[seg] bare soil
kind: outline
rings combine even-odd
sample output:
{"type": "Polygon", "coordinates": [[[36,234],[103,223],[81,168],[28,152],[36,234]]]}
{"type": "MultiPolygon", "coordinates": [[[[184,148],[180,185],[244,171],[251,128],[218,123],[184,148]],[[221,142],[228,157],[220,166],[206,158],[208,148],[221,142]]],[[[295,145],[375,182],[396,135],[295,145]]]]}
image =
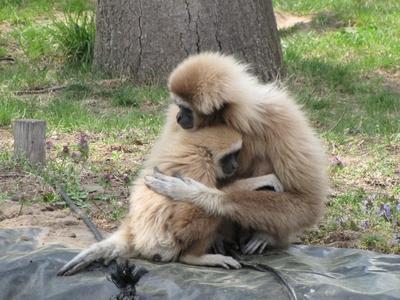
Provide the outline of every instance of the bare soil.
{"type": "Polygon", "coordinates": [[[311,16],[299,16],[285,12],[280,11],[276,11],[275,13],[276,23],[277,21],[277,26],[279,30],[283,29],[287,29],[296,25],[301,24],[308,24],[312,21],[313,17],[311,16]]]}
{"type": "Polygon", "coordinates": [[[32,227],[38,227],[44,230],[39,240],[40,246],[44,246],[50,244],[62,244],[74,248],[84,248],[95,242],[93,235],[87,228],[84,223],[72,214],[69,209],[57,209],[52,206],[37,203],[27,206],[14,201],[4,201],[0,203],[0,229],[9,228],[32,227]]]}

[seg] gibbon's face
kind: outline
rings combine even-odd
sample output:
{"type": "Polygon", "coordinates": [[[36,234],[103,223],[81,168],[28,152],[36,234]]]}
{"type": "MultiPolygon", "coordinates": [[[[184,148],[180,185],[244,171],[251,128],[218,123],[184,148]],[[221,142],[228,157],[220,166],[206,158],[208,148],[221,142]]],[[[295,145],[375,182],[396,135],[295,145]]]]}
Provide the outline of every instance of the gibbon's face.
{"type": "Polygon", "coordinates": [[[183,101],[180,97],[174,95],[173,99],[175,103],[179,108],[179,110],[176,116],[176,120],[179,125],[184,129],[190,129],[194,130],[197,129],[197,116],[196,114],[187,102],[183,101]]]}
{"type": "Polygon", "coordinates": [[[215,125],[223,123],[222,118],[221,110],[218,110],[209,115],[205,115],[200,113],[194,109],[193,109],[191,105],[179,97],[175,95],[174,100],[175,104],[180,108],[176,116],[176,120],[179,125],[184,129],[193,131],[199,128],[205,127],[211,125],[215,125]]]}
{"type": "Polygon", "coordinates": [[[240,149],[239,149],[224,155],[220,158],[218,162],[217,175],[220,179],[229,177],[233,176],[236,172],[238,168],[239,164],[238,163],[238,158],[240,151],[240,149]]]}
{"type": "Polygon", "coordinates": [[[184,105],[178,105],[179,109],[179,111],[176,116],[177,123],[184,129],[193,129],[194,126],[195,128],[195,123],[193,110],[191,108],[183,106],[184,105]]]}

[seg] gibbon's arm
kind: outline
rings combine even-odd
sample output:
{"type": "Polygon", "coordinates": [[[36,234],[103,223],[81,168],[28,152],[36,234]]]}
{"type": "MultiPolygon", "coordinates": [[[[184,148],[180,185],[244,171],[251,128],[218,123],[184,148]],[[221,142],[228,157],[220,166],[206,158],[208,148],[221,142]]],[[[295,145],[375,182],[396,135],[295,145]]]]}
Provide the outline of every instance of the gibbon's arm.
{"type": "Polygon", "coordinates": [[[214,188],[210,188],[190,178],[179,178],[168,176],[158,172],[154,172],[154,176],[145,176],[145,183],[149,188],[158,193],[169,197],[177,201],[183,201],[190,202],[202,208],[210,214],[214,215],[227,217],[243,226],[263,231],[276,238],[285,240],[292,233],[298,231],[306,227],[313,225],[321,214],[323,209],[323,204],[318,197],[313,197],[309,194],[306,199],[293,193],[283,192],[255,191],[246,191],[234,190],[230,192],[225,192],[214,188]]]}
{"type": "Polygon", "coordinates": [[[230,184],[223,187],[221,190],[227,193],[237,191],[255,191],[263,188],[272,187],[275,192],[284,192],[283,186],[274,173],[266,175],[237,180],[230,184]]]}

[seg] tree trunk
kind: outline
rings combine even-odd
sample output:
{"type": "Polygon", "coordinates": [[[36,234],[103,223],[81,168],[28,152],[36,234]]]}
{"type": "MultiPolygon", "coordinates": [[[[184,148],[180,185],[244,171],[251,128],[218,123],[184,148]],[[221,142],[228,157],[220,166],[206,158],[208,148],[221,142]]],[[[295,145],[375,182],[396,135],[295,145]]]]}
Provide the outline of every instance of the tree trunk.
{"type": "Polygon", "coordinates": [[[251,64],[254,71],[262,80],[267,81],[274,79],[279,75],[282,63],[281,47],[271,0],[219,0],[213,1],[197,0],[134,0],[130,1],[114,0],[98,0],[97,15],[97,26],[94,67],[109,74],[128,76],[140,82],[165,82],[170,71],[182,60],[189,55],[209,50],[218,51],[228,54],[233,54],[251,64]]]}

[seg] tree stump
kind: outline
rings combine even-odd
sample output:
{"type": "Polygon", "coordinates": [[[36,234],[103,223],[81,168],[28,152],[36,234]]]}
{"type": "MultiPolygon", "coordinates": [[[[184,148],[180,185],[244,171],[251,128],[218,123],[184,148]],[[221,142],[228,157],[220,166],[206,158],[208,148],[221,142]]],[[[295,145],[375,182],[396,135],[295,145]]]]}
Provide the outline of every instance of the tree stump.
{"type": "Polygon", "coordinates": [[[45,140],[46,122],[42,120],[24,119],[14,121],[14,154],[16,158],[26,158],[30,163],[35,164],[44,164],[45,160],[45,140]]]}
{"type": "Polygon", "coordinates": [[[234,55],[251,65],[254,72],[264,81],[272,80],[279,76],[282,64],[282,57],[281,46],[271,0],[223,0],[207,1],[187,0],[183,1],[173,0],[134,0],[130,1],[116,0],[98,0],[96,23],[96,37],[94,61],[95,68],[110,74],[118,76],[128,76],[139,82],[147,81],[164,83],[172,69],[188,55],[211,50],[234,55]]]}

